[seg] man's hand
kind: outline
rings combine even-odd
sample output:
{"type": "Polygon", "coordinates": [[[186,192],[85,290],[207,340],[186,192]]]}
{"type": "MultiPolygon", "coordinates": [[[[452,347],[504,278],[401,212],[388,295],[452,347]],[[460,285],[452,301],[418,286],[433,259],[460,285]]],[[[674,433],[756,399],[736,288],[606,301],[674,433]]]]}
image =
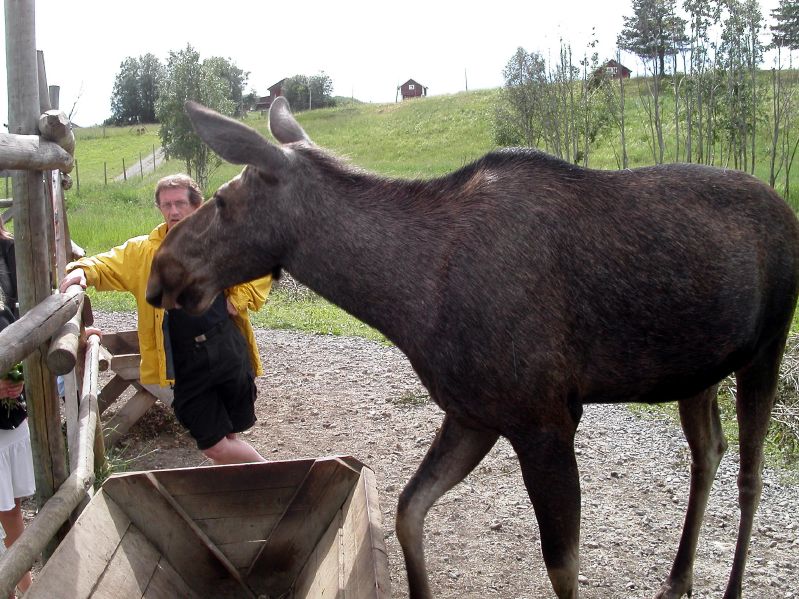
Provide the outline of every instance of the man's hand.
{"type": "Polygon", "coordinates": [[[0,381],[0,398],[16,398],[20,396],[24,387],[24,381],[16,382],[6,378],[2,378],[0,381]]]}
{"type": "Polygon", "coordinates": [[[226,301],[227,311],[230,316],[236,316],[238,315],[238,311],[229,298],[226,301]]]}
{"type": "Polygon", "coordinates": [[[66,275],[59,285],[60,292],[64,293],[67,289],[69,287],[73,285],[80,285],[85,290],[87,286],[87,283],[84,271],[80,268],[77,268],[66,275]]]}
{"type": "Polygon", "coordinates": [[[99,328],[93,327],[85,327],[83,334],[83,341],[87,340],[89,336],[93,335],[97,335],[101,340],[103,333],[99,328]]]}

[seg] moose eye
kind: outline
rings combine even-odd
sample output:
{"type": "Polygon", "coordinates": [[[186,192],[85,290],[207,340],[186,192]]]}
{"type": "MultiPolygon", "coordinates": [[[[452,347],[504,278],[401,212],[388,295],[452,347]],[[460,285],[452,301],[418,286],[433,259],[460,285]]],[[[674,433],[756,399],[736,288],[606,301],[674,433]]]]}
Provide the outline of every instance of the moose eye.
{"type": "Polygon", "coordinates": [[[224,209],[226,204],[225,200],[220,196],[216,196],[215,199],[217,209],[224,209]]]}

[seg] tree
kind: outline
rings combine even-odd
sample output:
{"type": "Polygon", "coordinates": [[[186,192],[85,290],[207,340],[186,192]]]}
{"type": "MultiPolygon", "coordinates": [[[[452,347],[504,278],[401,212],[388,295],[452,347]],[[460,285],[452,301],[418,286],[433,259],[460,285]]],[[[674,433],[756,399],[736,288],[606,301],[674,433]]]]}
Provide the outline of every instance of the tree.
{"type": "Polygon", "coordinates": [[[688,68],[684,69],[687,76],[683,83],[686,87],[685,92],[685,116],[686,124],[685,157],[688,162],[696,161],[702,163],[710,163],[712,159],[711,147],[713,142],[712,127],[715,105],[714,99],[717,82],[717,76],[714,65],[716,47],[715,36],[710,35],[712,26],[721,20],[721,0],[684,0],[683,7],[688,14],[690,27],[689,62],[688,68]]]}
{"type": "MultiPolygon", "coordinates": [[[[541,55],[535,52],[529,53],[520,46],[503,71],[505,81],[495,113],[494,138],[499,145],[543,146],[544,150],[564,160],[578,164],[588,165],[591,146],[602,132],[610,123],[604,95],[598,91],[605,83],[600,72],[598,56],[595,51],[578,63],[582,66],[582,81],[580,68],[574,64],[572,50],[568,44],[561,42],[559,61],[549,68],[541,55]]],[[[595,37],[588,46],[592,51],[596,45],[595,37]]]]}
{"type": "Polygon", "coordinates": [[[333,83],[330,77],[323,72],[313,76],[297,75],[285,79],[282,86],[283,94],[289,102],[293,110],[298,111],[335,106],[335,101],[332,96],[333,83]]]}
{"type": "Polygon", "coordinates": [[[757,67],[762,62],[763,48],[759,36],[762,25],[762,14],[757,0],[727,0],[726,6],[728,14],[722,25],[721,42],[719,49],[719,65],[725,77],[726,94],[722,125],[725,136],[723,149],[726,153],[728,162],[732,162],[734,167],[754,173],[755,164],[755,153],[756,127],[763,91],[757,80],[757,67]]]}
{"type": "Polygon", "coordinates": [[[332,95],[333,91],[333,83],[331,78],[322,71],[318,74],[310,77],[309,80],[310,96],[311,100],[310,104],[312,109],[330,107],[335,106],[335,101],[332,95]]]}
{"type": "Polygon", "coordinates": [[[519,47],[514,55],[508,62],[503,72],[505,82],[495,116],[495,128],[494,135],[496,143],[503,146],[517,145],[536,146],[543,135],[541,110],[546,103],[545,95],[547,82],[546,65],[542,56],[535,52],[528,53],[524,48],[519,47]]]}
{"type": "Polygon", "coordinates": [[[786,48],[792,50],[799,49],[799,1],[795,0],[780,0],[778,7],[771,11],[772,18],[775,20],[775,24],[771,26],[772,34],[772,46],[779,48],[786,48]]]}
{"type": "Polygon", "coordinates": [[[635,54],[645,61],[650,60],[657,63],[656,75],[661,76],[665,75],[665,56],[674,54],[689,42],[685,34],[686,20],[676,15],[675,0],[632,0],[633,15],[623,17],[624,23],[623,29],[616,40],[619,48],[635,54]]]}
{"type": "Polygon", "coordinates": [[[159,86],[164,75],[164,67],[160,60],[152,54],[149,53],[139,58],[140,67],[139,82],[139,95],[141,103],[142,118],[141,122],[156,122],[156,116],[155,109],[159,91],[159,86]]]}
{"type": "Polygon", "coordinates": [[[624,27],[617,39],[618,46],[639,56],[645,64],[651,63],[652,80],[649,88],[652,102],[646,106],[649,117],[653,141],[652,146],[655,163],[662,163],[664,159],[665,144],[663,138],[662,108],[661,101],[661,79],[665,74],[665,57],[674,55],[688,44],[688,39],[685,34],[686,21],[676,15],[675,0],[632,0],[633,16],[624,16],[624,27]]]}
{"type": "Polygon", "coordinates": [[[201,62],[199,53],[188,44],[185,49],[177,52],[171,50],[167,63],[166,72],[157,104],[156,111],[160,123],[159,136],[167,156],[184,159],[188,174],[194,177],[202,189],[206,187],[210,174],[221,162],[196,135],[184,111],[184,103],[188,100],[195,100],[225,115],[234,115],[236,103],[229,97],[230,89],[229,80],[219,76],[219,63],[215,60],[201,62]]]}
{"type": "Polygon", "coordinates": [[[244,90],[249,76],[249,72],[245,72],[234,64],[231,60],[220,57],[212,57],[204,61],[205,67],[209,69],[218,77],[225,81],[227,88],[226,95],[235,104],[235,109],[234,116],[242,116],[246,110],[243,100],[244,90]]]}
{"type": "Polygon", "coordinates": [[[126,58],[120,65],[120,70],[115,79],[111,102],[112,113],[111,122],[118,125],[125,125],[137,123],[151,123],[156,121],[155,108],[159,87],[163,74],[163,65],[154,55],[149,53],[138,58],[130,57],[126,58]]]}
{"type": "Polygon", "coordinates": [[[255,89],[251,89],[248,93],[243,96],[242,101],[243,106],[245,111],[253,110],[259,98],[257,91],[255,89]]]}

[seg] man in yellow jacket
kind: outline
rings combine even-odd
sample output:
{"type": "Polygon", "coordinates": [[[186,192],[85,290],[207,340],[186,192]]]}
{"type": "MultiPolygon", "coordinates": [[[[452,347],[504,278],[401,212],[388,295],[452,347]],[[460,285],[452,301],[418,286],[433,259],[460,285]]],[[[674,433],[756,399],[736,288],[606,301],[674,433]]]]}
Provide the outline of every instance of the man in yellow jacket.
{"type": "Polygon", "coordinates": [[[62,291],[71,285],[92,286],[101,291],[111,290],[131,292],[137,301],[138,333],[141,354],[140,377],[141,384],[164,402],[172,405],[178,419],[190,432],[205,455],[217,464],[241,463],[265,460],[255,449],[236,435],[252,426],[255,421],[254,405],[256,394],[254,376],[263,375],[263,370],[247,310],[257,311],[263,305],[271,287],[271,276],[227,289],[204,315],[193,317],[180,310],[157,309],[146,302],[145,293],[153,256],[170,228],[197,209],[202,204],[202,194],[196,183],[185,174],[166,176],[157,183],[155,201],[165,220],[147,236],[136,237],[106,252],[70,263],[60,287],[62,291]]]}

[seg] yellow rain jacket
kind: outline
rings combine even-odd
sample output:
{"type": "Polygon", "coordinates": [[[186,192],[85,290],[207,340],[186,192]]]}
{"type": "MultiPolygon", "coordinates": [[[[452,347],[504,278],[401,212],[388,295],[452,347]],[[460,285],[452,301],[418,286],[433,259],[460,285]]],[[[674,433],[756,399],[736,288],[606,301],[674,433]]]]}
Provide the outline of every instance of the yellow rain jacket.
{"type": "MultiPolygon", "coordinates": [[[[146,288],[153,257],[167,233],[167,223],[162,223],[148,235],[136,237],[106,252],[78,260],[67,265],[66,272],[82,267],[88,283],[99,291],[129,291],[136,298],[138,317],[138,336],[141,356],[140,371],[140,383],[167,386],[173,382],[166,377],[166,360],[164,348],[163,325],[164,310],[151,305],[145,300],[146,288]]],[[[251,364],[256,377],[264,374],[251,323],[249,319],[248,310],[256,311],[263,306],[271,288],[272,280],[269,276],[227,289],[224,293],[239,313],[232,318],[248,343],[251,364]]]]}

